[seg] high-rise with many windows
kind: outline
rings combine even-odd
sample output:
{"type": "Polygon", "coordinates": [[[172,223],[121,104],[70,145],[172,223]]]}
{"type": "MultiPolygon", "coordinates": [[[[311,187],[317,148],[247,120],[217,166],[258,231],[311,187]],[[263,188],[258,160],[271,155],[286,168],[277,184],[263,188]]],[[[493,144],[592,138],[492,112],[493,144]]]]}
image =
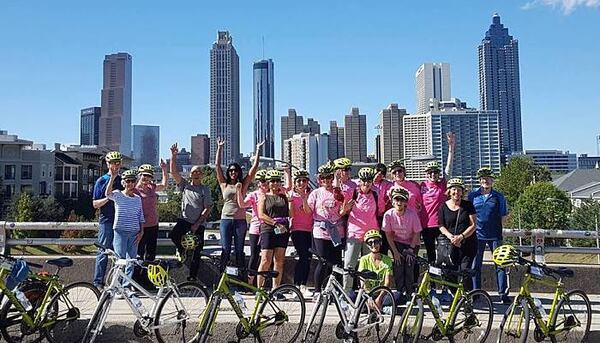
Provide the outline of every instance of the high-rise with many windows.
{"type": "Polygon", "coordinates": [[[354,162],[368,162],[367,153],[367,136],[366,115],[360,113],[359,108],[355,107],[351,109],[351,113],[345,116],[345,131],[344,135],[345,147],[345,156],[349,158],[354,162]]]}
{"type": "Polygon", "coordinates": [[[485,110],[494,110],[498,111],[500,119],[502,153],[503,157],[515,152],[523,151],[522,137],[520,91],[519,62],[518,41],[512,37],[502,23],[498,14],[494,14],[490,27],[478,48],[479,68],[480,109],[485,110]]]}
{"type": "Polygon", "coordinates": [[[344,127],[339,127],[336,121],[330,121],[329,138],[329,145],[328,150],[329,160],[334,160],[345,155],[344,129],[344,127]]]}
{"type": "Polygon", "coordinates": [[[99,145],[99,126],[101,111],[101,107],[92,107],[88,108],[81,109],[80,132],[80,145],[99,145]]]}
{"type": "Polygon", "coordinates": [[[416,88],[416,100],[417,110],[416,114],[423,114],[429,112],[430,99],[436,99],[440,101],[446,101],[450,100],[451,94],[450,71],[450,65],[447,63],[425,63],[420,66],[415,74],[416,88]]]}
{"type": "Polygon", "coordinates": [[[213,45],[210,54],[210,156],[211,162],[214,162],[217,145],[217,138],[225,139],[225,145],[223,151],[222,162],[225,164],[239,160],[240,154],[239,97],[239,57],[233,45],[233,40],[228,31],[218,31],[217,40],[213,45]]]}
{"type": "Polygon", "coordinates": [[[154,166],[159,166],[159,153],[160,131],[160,126],[140,125],[133,125],[133,157],[136,165],[147,164],[154,166]]]}
{"type": "Polygon", "coordinates": [[[378,162],[388,164],[395,160],[404,159],[403,132],[403,118],[408,112],[404,109],[400,109],[397,104],[391,104],[386,109],[381,110],[379,117],[379,123],[378,127],[380,131],[379,140],[376,142],[378,154],[378,162]]]}
{"type": "Polygon", "coordinates": [[[272,59],[256,61],[253,66],[253,89],[254,111],[254,145],[264,140],[265,144],[262,151],[262,155],[269,158],[274,158],[274,143],[274,68],[272,59]]]}
{"type": "Polygon", "coordinates": [[[132,89],[132,56],[127,53],[115,53],[117,54],[106,55],[103,64],[103,88],[101,91],[101,110],[99,136],[99,144],[113,150],[119,151],[128,156],[132,154],[131,145],[132,141],[131,136],[131,111],[132,89]]]}

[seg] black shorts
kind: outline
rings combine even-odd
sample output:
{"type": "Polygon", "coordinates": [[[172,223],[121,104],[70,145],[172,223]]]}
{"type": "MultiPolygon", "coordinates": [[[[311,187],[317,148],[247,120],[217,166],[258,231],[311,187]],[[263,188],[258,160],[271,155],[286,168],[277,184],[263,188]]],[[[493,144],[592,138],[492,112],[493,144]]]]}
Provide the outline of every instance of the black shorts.
{"type": "Polygon", "coordinates": [[[289,231],[285,233],[280,234],[276,234],[272,231],[260,232],[260,246],[262,250],[269,250],[277,248],[287,248],[290,234],[289,235],[289,231]]]}

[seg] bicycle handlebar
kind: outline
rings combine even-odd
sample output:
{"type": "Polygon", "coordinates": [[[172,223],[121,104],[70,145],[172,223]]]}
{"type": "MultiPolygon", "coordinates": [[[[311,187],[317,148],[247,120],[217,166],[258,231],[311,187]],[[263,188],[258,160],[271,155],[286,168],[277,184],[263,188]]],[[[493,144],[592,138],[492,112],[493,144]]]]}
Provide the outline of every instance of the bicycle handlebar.
{"type": "Polygon", "coordinates": [[[309,252],[316,256],[318,260],[332,267],[333,268],[333,272],[339,274],[343,275],[344,274],[348,274],[353,277],[359,277],[365,279],[374,280],[379,279],[377,275],[374,271],[366,270],[358,271],[351,268],[346,268],[336,265],[317,253],[313,249],[309,249],[309,252]]]}
{"type": "MultiPolygon", "coordinates": [[[[35,268],[42,269],[43,267],[43,265],[32,262],[26,261],[27,265],[35,268]]],[[[20,259],[14,258],[14,257],[2,254],[0,254],[0,257],[7,258],[5,259],[12,261],[16,261],[20,259]]],[[[23,259],[22,257],[21,259],[23,259]]]]}

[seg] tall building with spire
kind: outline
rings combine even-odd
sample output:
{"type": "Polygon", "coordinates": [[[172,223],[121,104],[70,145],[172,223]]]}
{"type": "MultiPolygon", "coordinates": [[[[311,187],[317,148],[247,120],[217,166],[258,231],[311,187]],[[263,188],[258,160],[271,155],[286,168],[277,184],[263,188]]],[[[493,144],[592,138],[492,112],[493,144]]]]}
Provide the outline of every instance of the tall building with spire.
{"type": "Polygon", "coordinates": [[[99,121],[99,144],[113,150],[119,151],[125,155],[130,156],[132,152],[131,146],[132,142],[131,112],[132,90],[132,56],[127,53],[115,53],[117,54],[106,55],[103,64],[103,87],[101,91],[101,113],[99,121]]]}
{"type": "Polygon", "coordinates": [[[253,65],[253,77],[254,137],[254,145],[264,140],[265,144],[263,147],[262,155],[269,158],[275,158],[274,151],[275,149],[274,142],[274,67],[272,59],[256,61],[253,65]]]}
{"type": "Polygon", "coordinates": [[[478,48],[479,66],[480,108],[485,111],[497,110],[499,114],[501,143],[501,151],[503,158],[513,152],[523,151],[522,136],[520,91],[519,62],[518,41],[512,37],[502,23],[498,14],[494,14],[491,24],[478,48]]]}
{"type": "Polygon", "coordinates": [[[210,155],[211,163],[214,163],[218,137],[226,140],[223,152],[222,163],[226,164],[234,161],[238,161],[240,156],[239,81],[239,57],[233,45],[233,40],[228,31],[218,31],[217,40],[213,45],[210,54],[210,155]]]}

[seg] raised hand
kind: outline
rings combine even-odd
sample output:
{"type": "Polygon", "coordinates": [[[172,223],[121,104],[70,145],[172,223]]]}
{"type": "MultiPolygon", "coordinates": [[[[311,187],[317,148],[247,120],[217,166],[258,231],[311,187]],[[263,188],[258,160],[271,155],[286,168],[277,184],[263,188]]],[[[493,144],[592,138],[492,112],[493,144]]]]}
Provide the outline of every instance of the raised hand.
{"type": "Polygon", "coordinates": [[[449,147],[454,147],[455,145],[456,140],[455,139],[455,134],[452,132],[448,132],[447,135],[447,139],[449,147]]]}
{"type": "Polygon", "coordinates": [[[179,144],[175,143],[170,147],[171,153],[172,155],[176,155],[178,152],[178,145],[179,144]]]}
{"type": "Polygon", "coordinates": [[[167,167],[167,165],[165,161],[161,158],[160,162],[160,166],[161,170],[165,170],[167,167]]]}
{"type": "Polygon", "coordinates": [[[224,146],[226,141],[223,138],[219,137],[217,141],[217,146],[220,147],[224,146]]]}
{"type": "Polygon", "coordinates": [[[256,144],[256,151],[259,151],[265,143],[265,140],[262,141],[256,144]]]}

